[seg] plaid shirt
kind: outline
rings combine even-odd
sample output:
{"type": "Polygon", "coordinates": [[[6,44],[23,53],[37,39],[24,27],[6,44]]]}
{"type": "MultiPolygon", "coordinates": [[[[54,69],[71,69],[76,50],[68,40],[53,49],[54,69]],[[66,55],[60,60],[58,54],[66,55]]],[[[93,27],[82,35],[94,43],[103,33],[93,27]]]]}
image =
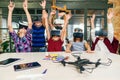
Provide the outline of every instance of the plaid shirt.
{"type": "Polygon", "coordinates": [[[32,30],[31,29],[27,29],[27,32],[25,36],[21,38],[19,37],[15,31],[11,32],[10,33],[11,36],[14,42],[16,50],[16,52],[31,52],[31,45],[32,37],[31,32],[32,30]]]}

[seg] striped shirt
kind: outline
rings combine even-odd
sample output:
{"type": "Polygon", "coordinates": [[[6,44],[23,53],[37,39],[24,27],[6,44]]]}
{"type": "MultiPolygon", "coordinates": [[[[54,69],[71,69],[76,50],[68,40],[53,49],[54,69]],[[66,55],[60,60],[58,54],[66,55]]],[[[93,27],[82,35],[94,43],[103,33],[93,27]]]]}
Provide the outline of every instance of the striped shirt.
{"type": "Polygon", "coordinates": [[[46,46],[45,33],[45,27],[44,26],[38,27],[36,27],[33,23],[32,30],[32,47],[45,47],[46,46]]]}

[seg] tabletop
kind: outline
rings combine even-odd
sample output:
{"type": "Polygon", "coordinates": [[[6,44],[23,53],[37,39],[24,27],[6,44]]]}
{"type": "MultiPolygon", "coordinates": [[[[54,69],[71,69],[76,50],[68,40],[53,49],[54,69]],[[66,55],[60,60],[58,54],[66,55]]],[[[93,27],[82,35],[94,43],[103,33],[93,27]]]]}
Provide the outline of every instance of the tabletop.
{"type": "Polygon", "coordinates": [[[85,71],[82,73],[79,72],[81,71],[74,66],[72,65],[67,64],[69,65],[64,66],[60,63],[55,63],[51,60],[42,60],[44,59],[46,55],[51,54],[58,54],[64,56],[64,57],[69,56],[68,60],[66,61],[75,61],[76,59],[72,54],[77,53],[75,52],[71,53],[59,52],[38,52],[34,53],[30,52],[32,53],[6,53],[0,54],[0,61],[4,60],[8,58],[20,58],[21,60],[14,63],[10,65],[4,67],[0,67],[0,80],[120,80],[120,61],[120,56],[112,53],[97,52],[93,53],[89,53],[83,52],[79,54],[76,55],[78,55],[82,58],[85,58],[90,60],[91,61],[95,62],[99,59],[101,59],[101,62],[107,62],[107,58],[109,58],[113,61],[112,62],[110,66],[106,66],[102,65],[99,66],[95,69],[94,69],[92,73],[85,71]],[[41,64],[41,67],[39,67],[31,69],[24,70],[18,71],[14,71],[14,70],[13,66],[19,64],[32,62],[36,61],[41,64]],[[32,76],[33,74],[33,77],[29,79],[30,78],[21,78],[21,76],[32,76]],[[41,74],[46,68],[47,70],[46,74],[43,75],[41,74]],[[38,75],[40,76],[37,76],[38,75]],[[35,77],[36,76],[38,77],[35,77]]]}

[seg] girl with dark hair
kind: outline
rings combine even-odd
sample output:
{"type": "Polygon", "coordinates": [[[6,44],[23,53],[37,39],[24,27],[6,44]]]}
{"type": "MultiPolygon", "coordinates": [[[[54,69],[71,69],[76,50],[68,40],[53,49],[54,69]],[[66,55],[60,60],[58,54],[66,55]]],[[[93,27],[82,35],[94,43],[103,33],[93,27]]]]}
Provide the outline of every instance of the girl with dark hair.
{"type": "Polygon", "coordinates": [[[74,38],[73,42],[72,42],[68,44],[67,45],[66,52],[69,53],[72,51],[87,51],[88,53],[92,52],[90,47],[88,43],[84,40],[83,39],[83,33],[78,32],[74,32],[76,33],[73,33],[73,38],[74,36],[73,40],[74,38]]]}
{"type": "Polygon", "coordinates": [[[102,51],[107,53],[111,53],[109,52],[113,53],[117,53],[117,49],[118,49],[119,42],[114,36],[114,31],[113,27],[112,20],[111,20],[113,16],[113,12],[112,12],[107,15],[108,21],[108,26],[107,31],[103,29],[102,29],[99,31],[98,32],[96,37],[95,32],[95,26],[94,25],[95,15],[92,16],[91,21],[91,28],[92,26],[91,32],[92,42],[93,42],[92,46],[92,50],[98,51],[102,51]]]}
{"type": "Polygon", "coordinates": [[[23,8],[25,12],[27,17],[28,23],[27,25],[24,25],[20,23],[19,27],[18,34],[13,30],[12,25],[12,14],[15,7],[15,5],[11,0],[10,3],[8,6],[9,11],[8,14],[8,27],[10,35],[12,38],[14,42],[16,50],[16,52],[31,52],[31,41],[32,37],[30,33],[31,33],[32,23],[31,17],[28,11],[28,6],[27,5],[28,1],[26,0],[24,0],[23,4],[23,8]]]}

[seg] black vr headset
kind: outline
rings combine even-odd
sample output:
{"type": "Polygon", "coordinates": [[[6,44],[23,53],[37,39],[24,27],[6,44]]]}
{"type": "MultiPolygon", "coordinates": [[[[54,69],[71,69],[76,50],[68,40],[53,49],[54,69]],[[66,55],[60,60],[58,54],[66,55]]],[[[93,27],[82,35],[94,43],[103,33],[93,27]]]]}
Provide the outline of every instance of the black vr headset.
{"type": "Polygon", "coordinates": [[[95,34],[97,36],[107,36],[108,35],[107,31],[106,31],[102,29],[100,31],[96,31],[95,34]]]}
{"type": "Polygon", "coordinates": [[[60,26],[55,26],[55,29],[60,30],[62,30],[62,27],[60,26]]]}
{"type": "Polygon", "coordinates": [[[60,36],[60,30],[52,30],[51,32],[51,36],[60,36]]]}
{"type": "Polygon", "coordinates": [[[43,20],[39,17],[40,18],[36,17],[36,18],[32,20],[34,21],[32,22],[41,21],[43,20]]]}
{"type": "Polygon", "coordinates": [[[76,32],[78,33],[73,33],[73,37],[76,38],[83,38],[83,33],[76,32]]]}

